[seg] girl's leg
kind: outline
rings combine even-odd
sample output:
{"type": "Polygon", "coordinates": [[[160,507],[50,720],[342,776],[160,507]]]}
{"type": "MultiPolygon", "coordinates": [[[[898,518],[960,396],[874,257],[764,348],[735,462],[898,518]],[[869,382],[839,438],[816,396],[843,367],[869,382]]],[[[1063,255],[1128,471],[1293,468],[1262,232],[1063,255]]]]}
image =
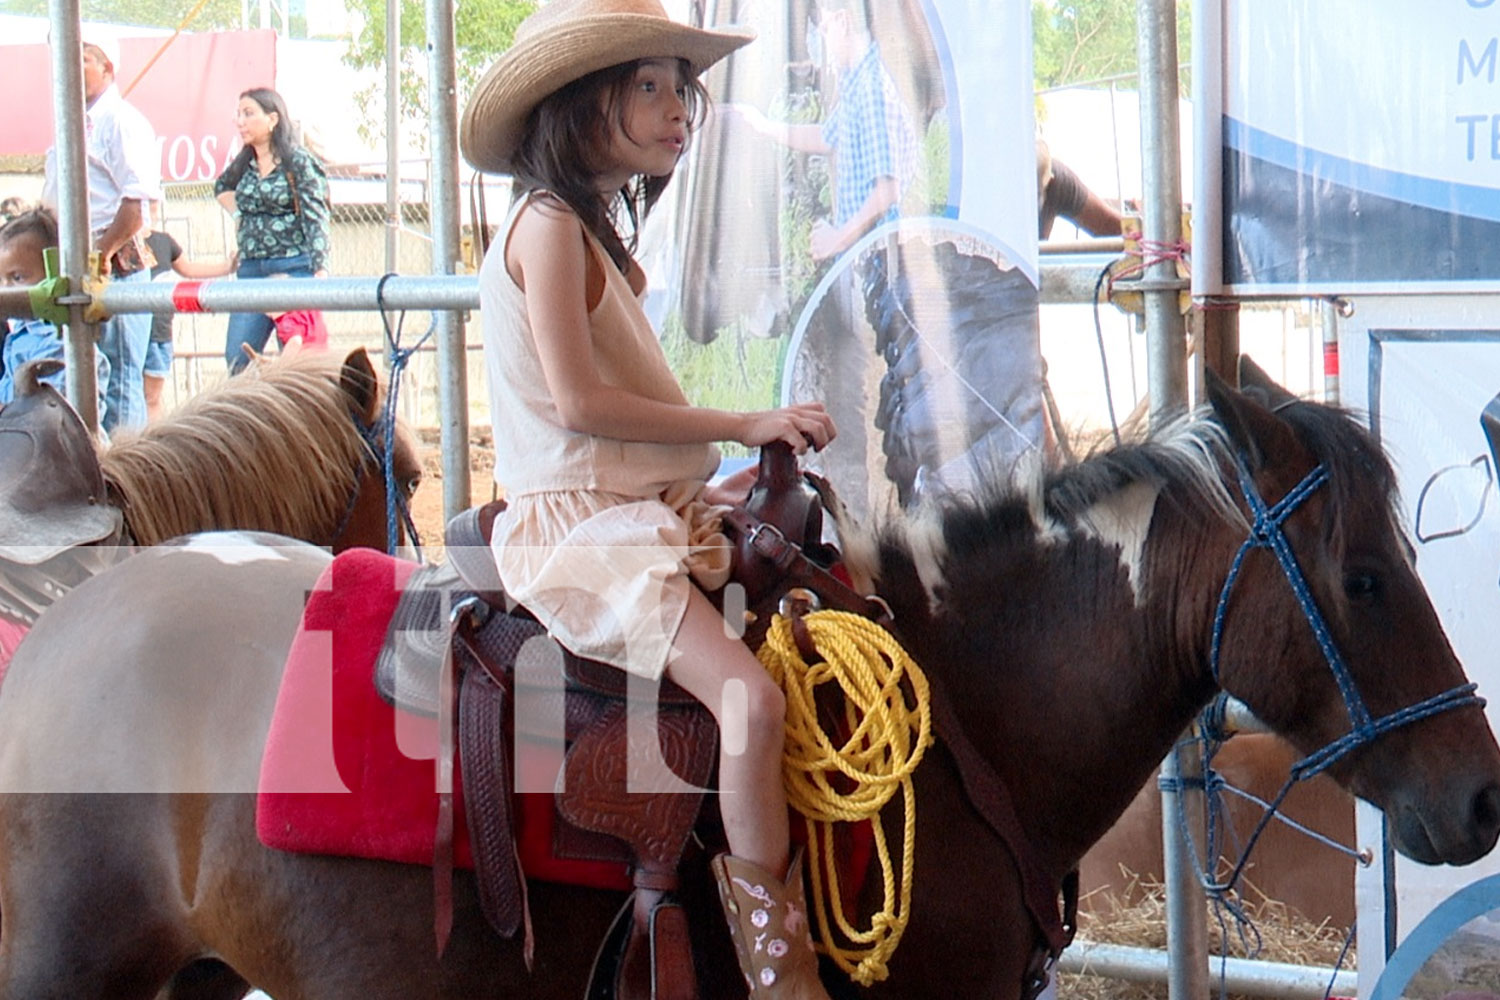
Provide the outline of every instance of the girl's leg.
{"type": "Polygon", "coordinates": [[[780,878],[785,878],[788,862],[787,804],[781,774],[785,708],[784,696],[741,640],[727,635],[722,615],[694,587],[675,641],[678,655],[667,667],[667,676],[709,708],[721,728],[721,751],[719,776],[720,808],[731,853],[750,861],[780,878]]]}
{"type": "Polygon", "coordinates": [[[267,315],[256,313],[231,313],[229,320],[226,339],[225,360],[231,374],[236,374],[248,364],[248,356],[243,349],[246,344],[258,352],[262,352],[275,326],[267,315]]]}
{"type": "Polygon", "coordinates": [[[666,675],[711,709],[721,729],[720,807],[730,851],[711,862],[740,967],[750,987],[751,1000],[830,1000],[819,978],[804,895],[800,862],[789,863],[787,805],[781,774],[785,705],[784,696],[742,641],[726,634],[724,619],[695,588],[676,638],[677,656],[668,667],[666,675]]]}

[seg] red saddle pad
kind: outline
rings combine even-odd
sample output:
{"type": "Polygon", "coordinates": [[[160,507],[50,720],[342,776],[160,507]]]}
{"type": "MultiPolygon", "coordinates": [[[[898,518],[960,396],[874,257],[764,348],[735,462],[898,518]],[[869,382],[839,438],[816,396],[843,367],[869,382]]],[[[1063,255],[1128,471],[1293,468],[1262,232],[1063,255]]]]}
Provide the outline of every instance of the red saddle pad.
{"type": "MultiPolygon", "coordinates": [[[[335,558],[309,597],[302,623],[291,648],[263,758],[257,809],[257,834],[265,846],[286,851],[340,855],[426,865],[432,864],[438,809],[436,720],[399,712],[379,696],[372,682],[374,664],[404,584],[418,566],[369,549],[352,549],[335,558]]],[[[631,884],[622,865],[553,858],[551,847],[555,814],[551,795],[516,795],[517,833],[523,868],[530,877],[602,888],[626,889],[631,884]]],[[[454,769],[455,864],[472,868],[473,862],[463,805],[461,775],[454,769]]]]}

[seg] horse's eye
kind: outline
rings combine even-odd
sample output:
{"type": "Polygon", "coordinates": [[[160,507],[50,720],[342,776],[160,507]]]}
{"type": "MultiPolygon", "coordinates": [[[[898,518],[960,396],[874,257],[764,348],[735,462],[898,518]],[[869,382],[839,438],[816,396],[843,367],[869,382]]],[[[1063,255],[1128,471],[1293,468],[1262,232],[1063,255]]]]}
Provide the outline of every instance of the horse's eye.
{"type": "Polygon", "coordinates": [[[1345,594],[1352,601],[1363,603],[1371,602],[1377,597],[1380,591],[1380,581],[1374,574],[1363,572],[1350,572],[1345,575],[1343,583],[1345,594]]]}
{"type": "Polygon", "coordinates": [[[409,497],[415,493],[421,482],[421,476],[414,476],[404,481],[402,485],[405,493],[409,497]]]}

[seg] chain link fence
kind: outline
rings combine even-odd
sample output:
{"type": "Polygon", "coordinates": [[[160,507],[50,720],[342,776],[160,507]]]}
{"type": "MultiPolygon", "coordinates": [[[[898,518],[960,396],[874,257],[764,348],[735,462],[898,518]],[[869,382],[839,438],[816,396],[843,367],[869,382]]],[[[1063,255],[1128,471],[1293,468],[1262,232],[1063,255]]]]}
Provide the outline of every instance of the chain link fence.
{"type": "MultiPolygon", "coordinates": [[[[385,164],[372,173],[357,165],[330,168],[331,232],[330,274],[335,276],[424,275],[433,273],[426,161],[417,168],[404,163],[399,218],[387,215],[385,164]]],[[[159,227],[178,240],[187,259],[208,262],[225,261],[235,251],[235,223],[214,198],[212,181],[166,184],[159,227]]],[[[181,314],[174,318],[174,370],[163,399],[169,409],[227,375],[225,356],[227,314],[181,314]]],[[[416,428],[438,426],[436,346],[428,340],[410,360],[399,391],[403,418],[416,428]]],[[[332,351],[344,352],[363,346],[377,357],[385,357],[388,333],[378,312],[325,312],[332,351]]],[[[487,177],[481,189],[465,184],[462,270],[476,270],[479,256],[470,219],[481,196],[490,223],[503,216],[509,197],[508,182],[487,177]]],[[[466,328],[468,393],[471,426],[477,429],[488,427],[488,403],[475,314],[468,315],[466,328]]],[[[433,315],[423,310],[388,314],[390,333],[404,349],[415,345],[430,327],[433,315]]],[[[157,280],[176,281],[181,278],[169,271],[157,280]]],[[[267,350],[277,350],[274,338],[267,350]]]]}

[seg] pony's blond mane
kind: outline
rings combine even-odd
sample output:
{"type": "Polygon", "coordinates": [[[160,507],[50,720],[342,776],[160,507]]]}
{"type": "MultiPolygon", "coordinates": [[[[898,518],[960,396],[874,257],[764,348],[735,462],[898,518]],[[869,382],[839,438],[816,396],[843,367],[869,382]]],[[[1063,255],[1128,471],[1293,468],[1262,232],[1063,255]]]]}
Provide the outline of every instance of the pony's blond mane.
{"type": "Polygon", "coordinates": [[[100,461],[109,491],[121,510],[135,543],[149,546],[189,532],[218,529],[261,530],[328,545],[353,498],[358,470],[370,453],[351,416],[349,398],[339,385],[341,357],[305,352],[251,365],[245,372],[198,394],[164,420],[101,451],[100,461]]]}

